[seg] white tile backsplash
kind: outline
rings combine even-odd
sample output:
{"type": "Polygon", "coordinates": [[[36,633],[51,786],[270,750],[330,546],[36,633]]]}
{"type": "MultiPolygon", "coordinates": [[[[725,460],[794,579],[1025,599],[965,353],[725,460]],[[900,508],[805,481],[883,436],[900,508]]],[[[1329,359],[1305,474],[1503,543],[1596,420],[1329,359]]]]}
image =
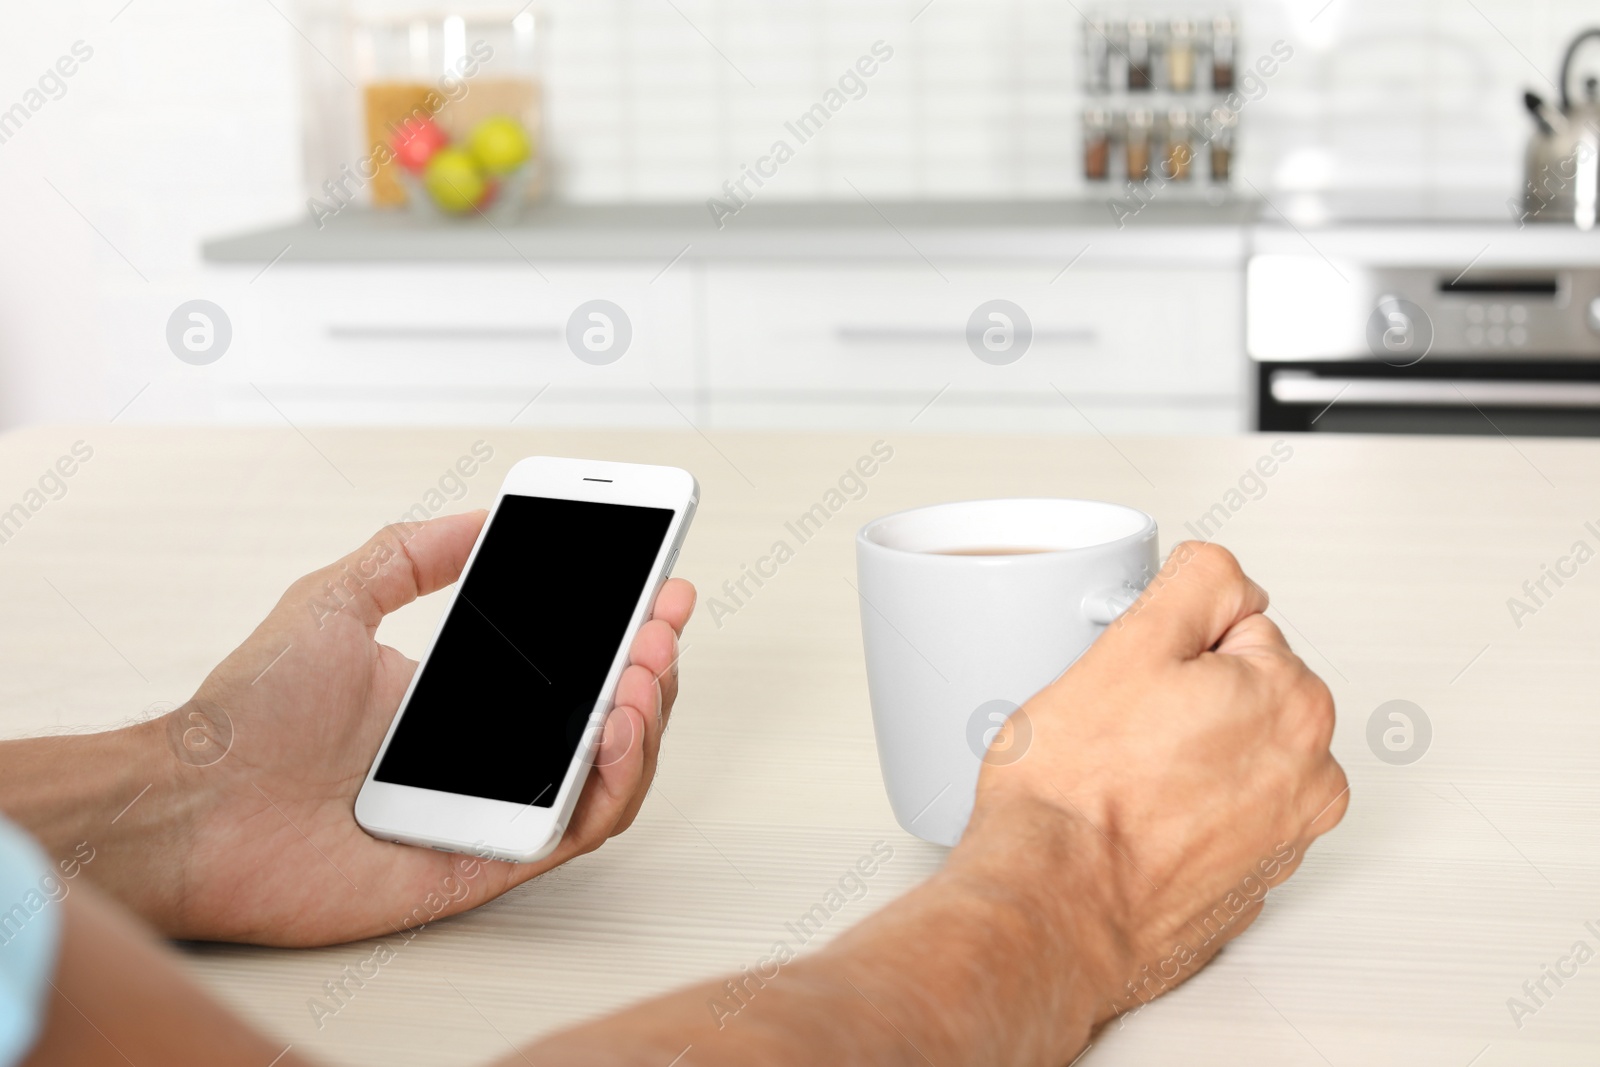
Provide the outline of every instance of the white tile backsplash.
{"type": "MultiPolygon", "coordinates": [[[[1056,0],[866,0],[801,6],[741,0],[547,0],[546,17],[551,148],[561,159],[560,195],[575,199],[705,199],[823,92],[878,39],[895,49],[860,100],[852,100],[760,194],[773,199],[854,196],[849,183],[885,196],[1047,197],[1095,192],[1079,178],[1077,114],[1084,102],[1079,86],[1083,8],[1056,0]]],[[[1295,50],[1242,117],[1238,173],[1260,189],[1515,188],[1528,123],[1518,100],[1524,86],[1551,96],[1562,45],[1592,14],[1592,6],[1558,0],[1331,0],[1245,0],[1233,8],[1241,22],[1240,69],[1282,38],[1295,50]]],[[[1101,4],[1105,14],[1207,14],[1229,5],[1101,4]]]]}

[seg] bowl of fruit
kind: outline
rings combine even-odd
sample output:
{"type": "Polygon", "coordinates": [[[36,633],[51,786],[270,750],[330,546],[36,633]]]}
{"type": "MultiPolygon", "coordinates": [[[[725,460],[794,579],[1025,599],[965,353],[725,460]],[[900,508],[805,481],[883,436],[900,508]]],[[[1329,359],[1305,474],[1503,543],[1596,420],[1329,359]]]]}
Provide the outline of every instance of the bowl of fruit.
{"type": "Polygon", "coordinates": [[[538,165],[532,138],[520,122],[507,115],[492,115],[474,124],[462,140],[454,142],[442,127],[431,118],[412,118],[395,128],[391,145],[407,195],[407,204],[430,215],[449,218],[504,217],[515,213],[538,181],[538,165]]]}

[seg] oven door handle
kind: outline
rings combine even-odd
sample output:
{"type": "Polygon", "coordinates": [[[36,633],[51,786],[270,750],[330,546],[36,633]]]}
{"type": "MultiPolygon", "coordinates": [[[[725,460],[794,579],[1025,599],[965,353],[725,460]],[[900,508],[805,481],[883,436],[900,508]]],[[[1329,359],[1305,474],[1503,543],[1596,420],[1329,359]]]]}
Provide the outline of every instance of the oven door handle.
{"type": "Polygon", "coordinates": [[[1600,382],[1449,380],[1346,378],[1316,376],[1302,372],[1273,372],[1269,388],[1274,401],[1284,404],[1331,404],[1336,401],[1376,406],[1600,409],[1600,382]]]}

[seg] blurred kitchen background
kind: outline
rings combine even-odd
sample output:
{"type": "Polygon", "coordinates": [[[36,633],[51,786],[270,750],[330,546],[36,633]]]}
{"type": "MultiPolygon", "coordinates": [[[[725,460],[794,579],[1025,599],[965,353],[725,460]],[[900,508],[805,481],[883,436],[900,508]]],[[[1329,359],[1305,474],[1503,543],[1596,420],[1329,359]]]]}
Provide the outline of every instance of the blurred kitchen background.
{"type": "Polygon", "coordinates": [[[448,423],[1166,433],[1283,429],[1600,434],[1600,237],[1595,230],[1598,37],[1574,49],[1563,111],[1562,57],[1600,11],[1576,0],[1258,0],[1082,4],[1061,0],[863,0],[799,3],[746,0],[536,0],[528,6],[331,0],[99,0],[7,6],[0,14],[0,427],[40,422],[448,423]],[[420,108],[434,119],[459,172],[362,171],[420,108]],[[513,122],[499,176],[468,158],[486,118],[513,122]]]}

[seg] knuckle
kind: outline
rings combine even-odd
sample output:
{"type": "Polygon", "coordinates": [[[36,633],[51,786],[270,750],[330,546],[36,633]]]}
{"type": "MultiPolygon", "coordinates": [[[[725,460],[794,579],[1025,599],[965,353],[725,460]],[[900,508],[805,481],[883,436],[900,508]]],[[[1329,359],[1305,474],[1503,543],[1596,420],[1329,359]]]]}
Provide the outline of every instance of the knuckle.
{"type": "Polygon", "coordinates": [[[1330,689],[1321,677],[1301,664],[1302,683],[1306,693],[1306,698],[1319,718],[1331,723],[1335,714],[1335,701],[1330,689]]]}
{"type": "Polygon", "coordinates": [[[1300,710],[1300,716],[1307,726],[1310,744],[1315,751],[1327,751],[1332,742],[1336,718],[1335,701],[1329,688],[1321,678],[1296,660],[1297,676],[1295,681],[1294,698],[1300,710]]]}
{"type": "Polygon", "coordinates": [[[1170,573],[1174,573],[1194,561],[1208,546],[1206,542],[1191,540],[1185,540],[1175,544],[1168,554],[1163,570],[1170,573]]]}
{"type": "Polygon", "coordinates": [[[1244,576],[1242,567],[1232,552],[1221,546],[1211,542],[1185,542],[1185,546],[1192,546],[1187,554],[1188,558],[1207,577],[1213,580],[1233,584],[1242,583],[1244,576]]]}
{"type": "Polygon", "coordinates": [[[1330,760],[1330,777],[1337,793],[1342,794],[1337,809],[1341,813],[1347,808],[1349,799],[1349,783],[1347,774],[1341,764],[1336,760],[1330,760]]]}
{"type": "Polygon", "coordinates": [[[1332,829],[1342,821],[1349,808],[1351,800],[1351,792],[1346,772],[1336,760],[1329,759],[1329,771],[1324,777],[1320,792],[1313,800],[1316,806],[1313,810],[1312,819],[1318,833],[1324,833],[1332,829]]]}
{"type": "Polygon", "coordinates": [[[1253,616],[1254,623],[1269,639],[1274,647],[1286,654],[1288,658],[1294,662],[1299,663],[1298,658],[1294,656],[1283,630],[1272,620],[1264,614],[1253,616]]]}
{"type": "Polygon", "coordinates": [[[416,532],[414,524],[392,523],[383,527],[369,542],[368,555],[380,557],[379,562],[386,562],[389,558],[405,556],[409,542],[416,532]]]}

